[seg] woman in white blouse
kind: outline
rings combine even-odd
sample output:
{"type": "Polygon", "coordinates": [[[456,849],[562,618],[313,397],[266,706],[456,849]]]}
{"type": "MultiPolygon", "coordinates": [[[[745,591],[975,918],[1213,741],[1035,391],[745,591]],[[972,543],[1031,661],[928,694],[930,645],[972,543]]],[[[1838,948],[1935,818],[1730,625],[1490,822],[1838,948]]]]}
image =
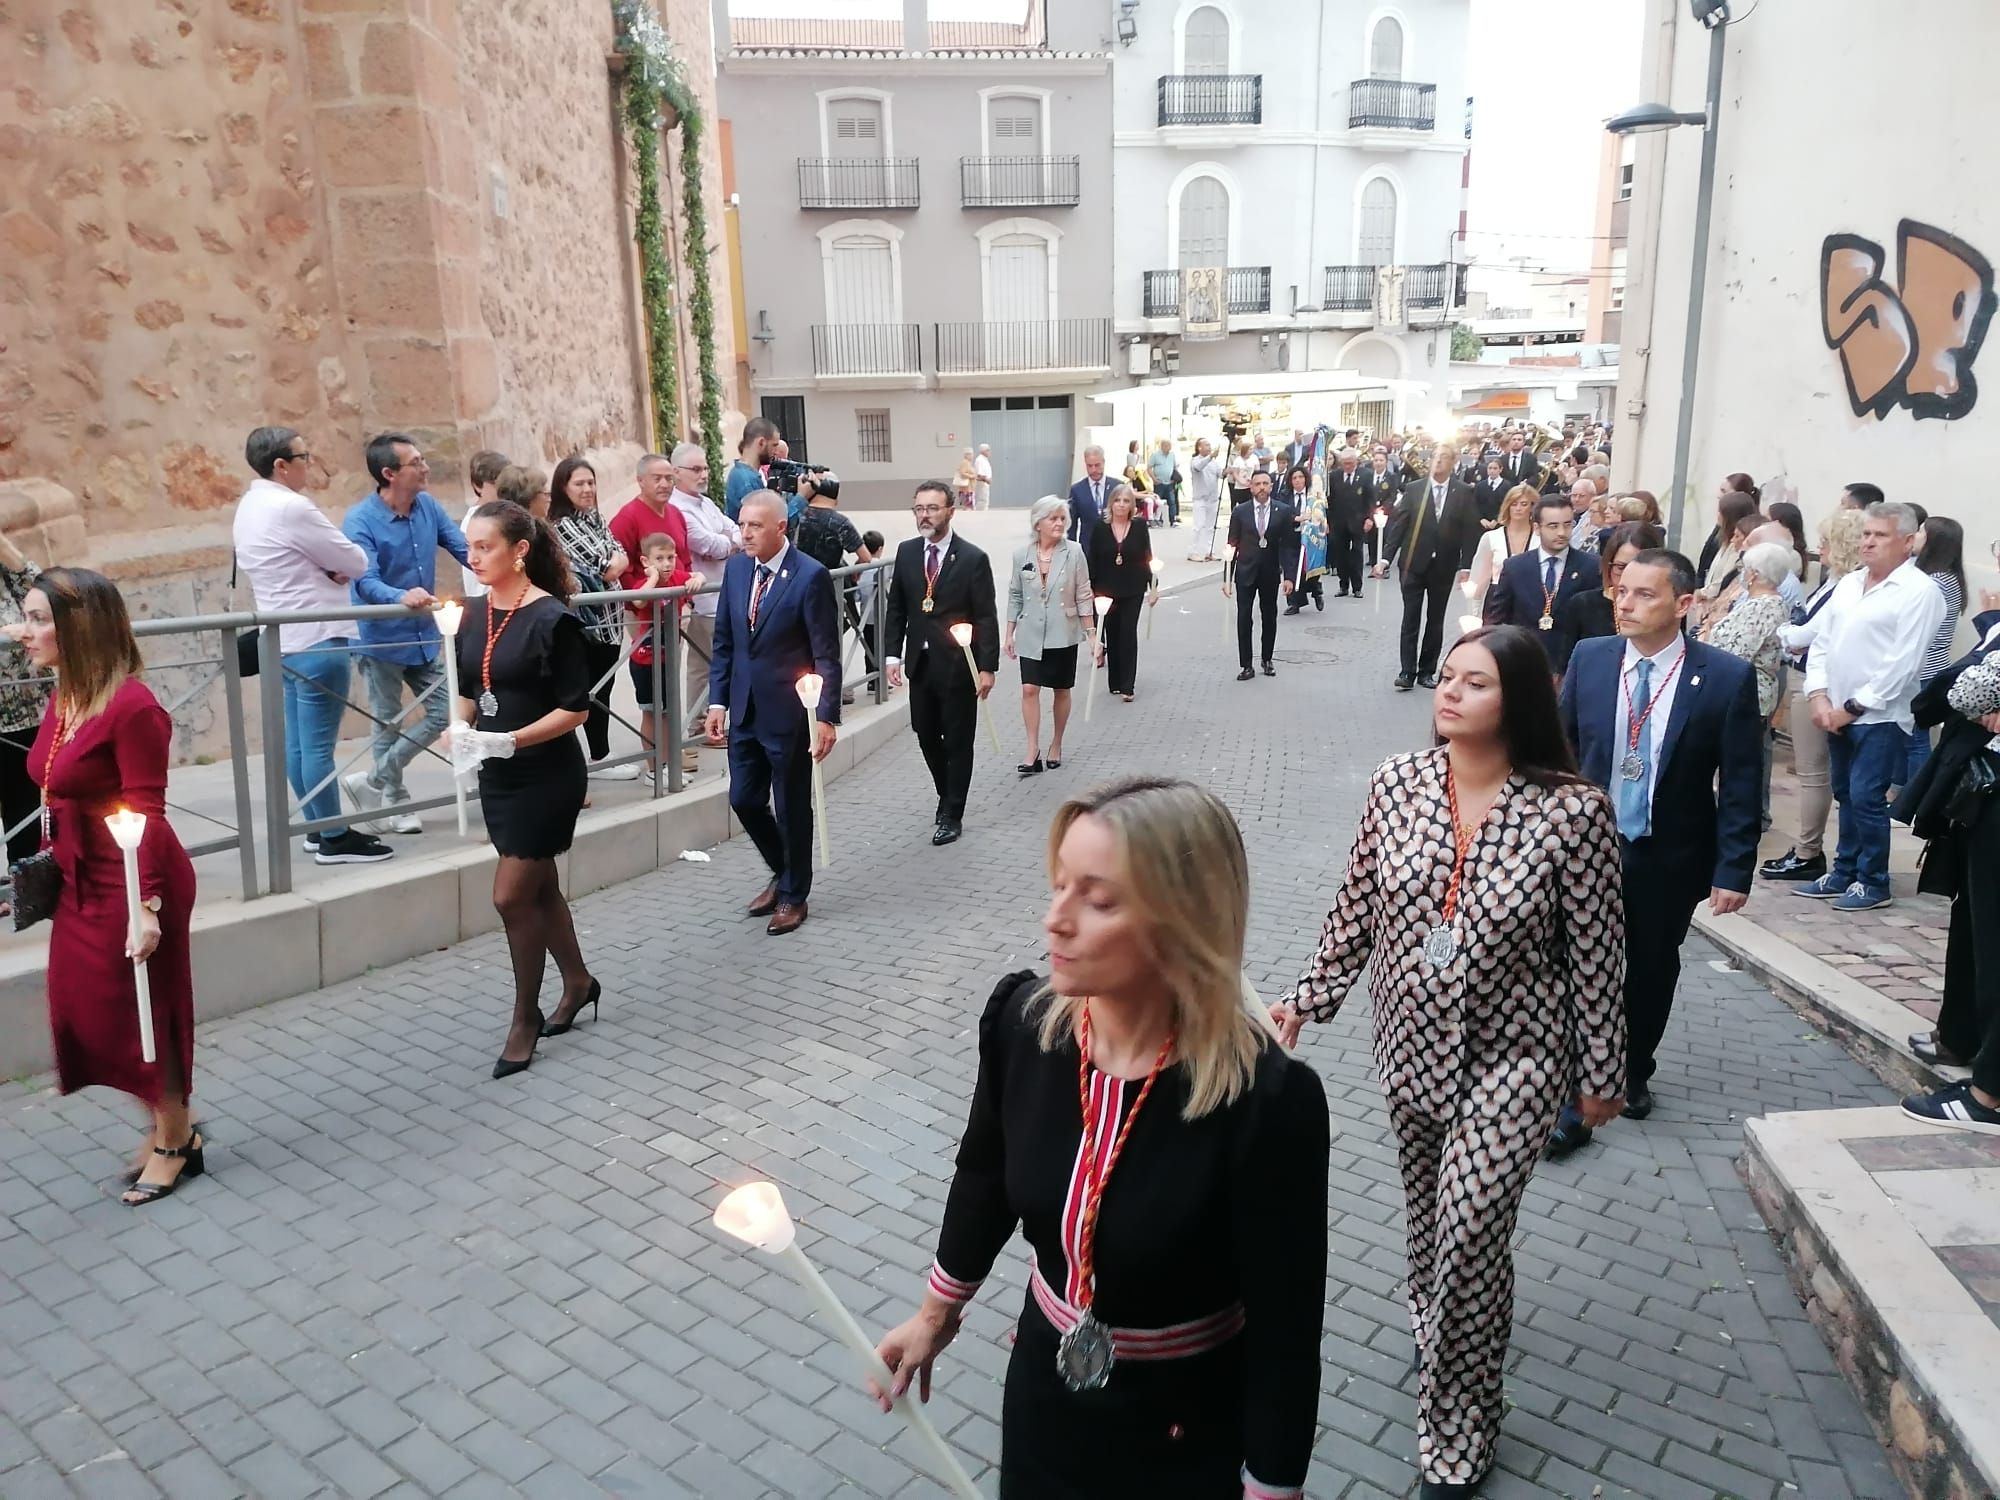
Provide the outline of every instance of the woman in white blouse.
{"type": "Polygon", "coordinates": [[[1509,558],[1533,545],[1535,534],[1534,511],[1539,495],[1533,486],[1524,483],[1515,486],[1503,499],[1499,524],[1483,534],[1478,545],[1470,581],[1472,597],[1481,599],[1509,558]]]}

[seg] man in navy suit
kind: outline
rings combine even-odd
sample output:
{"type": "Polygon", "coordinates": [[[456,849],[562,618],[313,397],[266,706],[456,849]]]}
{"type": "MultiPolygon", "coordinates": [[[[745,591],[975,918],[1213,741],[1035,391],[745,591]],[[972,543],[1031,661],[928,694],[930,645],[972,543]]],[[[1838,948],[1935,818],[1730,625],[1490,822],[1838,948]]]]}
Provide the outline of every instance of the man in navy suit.
{"type": "MultiPolygon", "coordinates": [[[[1693,564],[1676,552],[1656,548],[1638,553],[1620,577],[1615,605],[1619,635],[1578,642],[1562,687],[1559,711],[1585,777],[1611,794],[1620,833],[1627,948],[1625,995],[1628,1023],[1627,1115],[1644,1120],[1654,1107],[1649,1085],[1679,976],[1681,947],[1703,895],[1718,916],[1741,909],[1751,887],[1761,826],[1762,732],[1754,672],[1748,662],[1685,636],[1681,628],[1699,583],[1693,564]]],[[[1549,1145],[1550,1156],[1565,1156],[1590,1140],[1591,1131],[1569,1105],[1549,1145]]]]}
{"type": "Polygon", "coordinates": [[[1569,502],[1559,497],[1544,497],[1535,505],[1536,539],[1532,546],[1506,561],[1487,595],[1482,612],[1486,625],[1512,624],[1532,632],[1550,656],[1553,671],[1569,658],[1570,641],[1562,619],[1562,607],[1570,598],[1602,587],[1599,559],[1570,547],[1573,516],[1569,502]]]}
{"type": "Polygon", "coordinates": [[[811,766],[832,750],[840,717],[841,669],[836,591],[825,567],[788,544],[786,497],[759,489],[742,497],[738,521],[744,549],[725,564],[715,620],[706,729],[712,739],[729,729],[730,807],[771,870],[774,878],[746,909],[750,916],[770,916],[768,934],[791,933],[805,920],[812,873],[811,766]],[[822,684],[811,722],[797,691],[800,677],[817,672],[822,684]]]}
{"type": "Polygon", "coordinates": [[[1092,531],[1105,514],[1104,505],[1112,483],[1105,478],[1105,457],[1102,447],[1092,445],[1084,450],[1085,478],[1073,485],[1069,495],[1071,519],[1067,537],[1088,550],[1092,531]]]}

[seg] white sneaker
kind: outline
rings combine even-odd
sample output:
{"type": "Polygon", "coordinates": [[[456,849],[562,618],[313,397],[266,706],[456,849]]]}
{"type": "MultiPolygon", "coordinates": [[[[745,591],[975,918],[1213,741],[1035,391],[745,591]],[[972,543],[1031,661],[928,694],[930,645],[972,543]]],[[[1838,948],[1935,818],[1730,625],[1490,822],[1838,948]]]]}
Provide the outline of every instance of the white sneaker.
{"type": "Polygon", "coordinates": [[[589,774],[594,779],[613,781],[637,781],[640,777],[640,766],[636,763],[621,764],[592,769],[589,774]]]}
{"type": "Polygon", "coordinates": [[[396,834],[421,834],[424,830],[423,820],[416,812],[399,811],[385,821],[386,831],[396,834]]]}
{"type": "MultiPolygon", "coordinates": [[[[357,809],[365,813],[381,809],[385,800],[381,792],[372,783],[365,772],[351,772],[340,776],[340,782],[357,809]]],[[[358,820],[350,825],[353,831],[371,835],[388,831],[388,819],[358,820]]]]}

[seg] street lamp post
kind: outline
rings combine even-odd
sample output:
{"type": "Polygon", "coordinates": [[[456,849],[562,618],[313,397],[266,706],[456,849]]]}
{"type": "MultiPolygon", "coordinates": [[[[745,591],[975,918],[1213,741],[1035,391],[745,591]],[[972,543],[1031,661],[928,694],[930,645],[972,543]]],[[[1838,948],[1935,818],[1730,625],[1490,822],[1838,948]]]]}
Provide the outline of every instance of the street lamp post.
{"type": "Polygon", "coordinates": [[[1719,126],[1726,26],[1730,18],[1726,0],[1689,0],[1695,19],[1708,28],[1710,35],[1705,110],[1699,113],[1678,112],[1663,104],[1643,104],[1608,121],[1606,130],[1621,135],[1671,129],[1683,125],[1703,126],[1681,388],[1668,519],[1668,546],[1679,549],[1682,539],[1708,257],[1719,126]]]}

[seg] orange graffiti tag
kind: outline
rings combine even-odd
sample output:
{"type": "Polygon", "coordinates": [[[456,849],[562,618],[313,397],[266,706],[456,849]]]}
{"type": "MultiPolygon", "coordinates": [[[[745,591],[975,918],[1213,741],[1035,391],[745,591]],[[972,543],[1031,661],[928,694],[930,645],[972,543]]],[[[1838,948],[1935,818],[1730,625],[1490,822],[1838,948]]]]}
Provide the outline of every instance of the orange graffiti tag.
{"type": "Polygon", "coordinates": [[[1882,279],[1887,257],[1881,245],[1855,234],[1830,234],[1823,243],[1821,270],[1823,330],[1827,345],[1838,353],[1854,415],[1882,417],[1899,405],[1918,418],[1956,419],[1973,409],[1979,392],[1972,371],[1996,305],[1992,265],[1981,253],[1948,232],[1907,218],[1898,225],[1898,290],[1882,279]]]}

